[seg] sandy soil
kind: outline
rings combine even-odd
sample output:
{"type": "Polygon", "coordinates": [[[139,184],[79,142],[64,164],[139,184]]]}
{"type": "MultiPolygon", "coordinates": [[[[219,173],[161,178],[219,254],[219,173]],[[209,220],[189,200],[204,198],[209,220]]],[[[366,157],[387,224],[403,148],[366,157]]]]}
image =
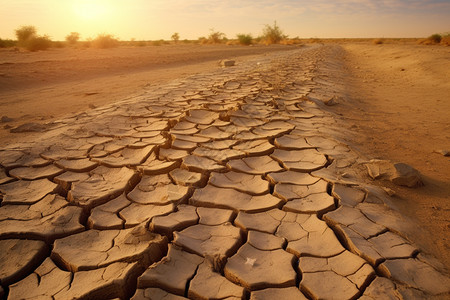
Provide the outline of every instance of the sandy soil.
{"type": "MultiPolygon", "coordinates": [[[[343,43],[343,61],[348,73],[343,79],[346,88],[347,100],[331,108],[341,115],[355,134],[352,145],[368,157],[389,159],[410,164],[423,174],[425,186],[415,189],[401,188],[385,182],[378,183],[396,191],[397,196],[393,198],[398,209],[416,221],[424,230],[418,230],[416,240],[422,248],[427,249],[450,266],[450,175],[449,158],[432,151],[441,149],[450,150],[450,48],[438,46],[421,46],[413,44],[391,44],[375,45],[367,43],[343,43]]],[[[16,135],[10,134],[8,128],[29,122],[46,122],[93,107],[123,99],[144,92],[146,87],[185,76],[218,68],[218,61],[227,58],[235,59],[239,62],[254,55],[262,55],[270,51],[290,50],[294,46],[257,46],[253,47],[184,45],[140,48],[92,49],[60,49],[35,53],[21,53],[5,50],[0,51],[0,117],[6,116],[14,120],[0,125],[0,142],[6,143],[15,139],[16,135]]]]}
{"type": "Polygon", "coordinates": [[[109,49],[56,49],[40,52],[16,52],[12,50],[0,49],[0,117],[5,116],[14,120],[1,125],[0,138],[4,141],[13,141],[16,136],[9,134],[9,127],[31,122],[49,122],[68,114],[72,114],[143,93],[148,86],[220,67],[218,62],[223,59],[233,59],[237,61],[268,52],[290,50],[298,46],[253,46],[249,47],[218,45],[166,45],[158,47],[124,47],[109,49]]]}
{"type": "Polygon", "coordinates": [[[348,101],[336,109],[344,118],[355,133],[354,146],[368,157],[386,159],[409,164],[421,172],[425,186],[413,189],[399,187],[386,182],[378,183],[394,190],[397,194],[393,201],[397,209],[417,222],[425,230],[418,230],[416,240],[423,248],[432,252],[448,266],[450,265],[450,158],[433,152],[437,150],[450,150],[450,47],[391,44],[374,45],[366,44],[344,44],[345,63],[350,75],[347,87],[348,101]]]}

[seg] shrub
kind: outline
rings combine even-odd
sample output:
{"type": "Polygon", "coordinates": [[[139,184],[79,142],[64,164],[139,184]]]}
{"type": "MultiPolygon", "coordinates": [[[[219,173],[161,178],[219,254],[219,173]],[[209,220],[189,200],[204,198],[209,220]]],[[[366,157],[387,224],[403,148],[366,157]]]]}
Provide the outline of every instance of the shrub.
{"type": "Polygon", "coordinates": [[[80,34],[77,32],[71,32],[70,34],[65,37],[66,42],[71,45],[72,45],[76,44],[79,40],[80,38],[80,34]]]}
{"type": "Polygon", "coordinates": [[[15,32],[18,42],[19,45],[24,44],[29,40],[34,37],[36,37],[36,32],[37,34],[36,28],[33,26],[21,26],[21,27],[15,30],[15,32]]]}
{"type": "Polygon", "coordinates": [[[17,44],[17,42],[13,40],[7,39],[0,39],[0,48],[4,48],[15,47],[17,44]]]}
{"type": "Polygon", "coordinates": [[[430,36],[427,39],[433,43],[438,44],[441,42],[442,36],[438,34],[434,34],[430,36]]]}
{"type": "Polygon", "coordinates": [[[91,47],[103,49],[107,48],[111,48],[116,47],[119,45],[119,41],[112,35],[108,34],[99,34],[95,39],[91,41],[90,46],[91,44],[91,47]]]}
{"type": "Polygon", "coordinates": [[[178,42],[180,38],[179,33],[174,33],[171,37],[171,38],[175,43],[179,43],[178,42]]]}
{"type": "Polygon", "coordinates": [[[64,42],[60,41],[53,41],[51,44],[53,45],[50,47],[55,48],[63,48],[67,45],[64,42]]]}
{"type": "Polygon", "coordinates": [[[27,40],[24,45],[26,49],[33,52],[41,50],[45,50],[51,47],[52,46],[52,42],[48,36],[44,35],[45,36],[40,36],[32,37],[27,40]]]}
{"type": "Polygon", "coordinates": [[[445,34],[441,36],[443,37],[442,38],[440,43],[447,46],[450,46],[450,34],[445,34]]]}
{"type": "Polygon", "coordinates": [[[376,38],[378,39],[374,39],[373,42],[372,40],[373,44],[377,45],[385,43],[384,42],[384,40],[380,38],[376,38]]]}
{"type": "Polygon", "coordinates": [[[239,43],[239,44],[244,45],[251,45],[253,40],[251,34],[238,34],[237,36],[239,43]]]}
{"type": "Polygon", "coordinates": [[[208,37],[208,42],[212,44],[217,44],[227,40],[224,33],[216,31],[214,31],[214,29],[209,30],[211,31],[210,35],[208,37]]]}
{"type": "Polygon", "coordinates": [[[152,45],[155,46],[161,46],[164,42],[164,40],[154,40],[156,41],[152,41],[152,45]]]}
{"type": "Polygon", "coordinates": [[[283,33],[279,26],[277,24],[275,20],[273,26],[266,24],[263,30],[262,40],[267,44],[276,44],[288,37],[283,34],[283,33]]]}

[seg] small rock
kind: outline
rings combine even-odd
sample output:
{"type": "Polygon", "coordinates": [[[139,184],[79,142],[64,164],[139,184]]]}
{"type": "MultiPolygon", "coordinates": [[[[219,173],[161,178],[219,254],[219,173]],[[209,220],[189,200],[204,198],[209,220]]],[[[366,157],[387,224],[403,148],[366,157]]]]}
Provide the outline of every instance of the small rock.
{"type": "Polygon", "coordinates": [[[324,101],[325,105],[329,106],[333,106],[339,104],[339,100],[342,98],[336,96],[335,94],[333,97],[329,99],[324,101]]]}
{"type": "Polygon", "coordinates": [[[394,164],[396,171],[395,173],[390,179],[394,184],[403,186],[412,187],[417,187],[423,185],[423,183],[420,177],[420,173],[417,170],[410,166],[406,164],[402,163],[396,163],[398,164],[394,164]]]}
{"type": "Polygon", "coordinates": [[[385,179],[389,180],[395,184],[398,185],[410,187],[417,187],[423,185],[420,174],[417,170],[410,166],[406,164],[402,163],[396,163],[394,164],[386,160],[372,160],[366,164],[369,176],[373,179],[385,179]]]}
{"type": "Polygon", "coordinates": [[[442,154],[442,155],[447,157],[450,156],[450,150],[446,150],[443,149],[439,150],[434,150],[433,152],[440,154],[442,154]]]}
{"type": "Polygon", "coordinates": [[[220,66],[224,67],[228,67],[235,66],[235,61],[233,60],[221,60],[220,62],[220,66]]]}
{"type": "Polygon", "coordinates": [[[46,126],[42,124],[34,123],[26,123],[11,129],[10,132],[12,133],[16,133],[35,132],[42,132],[46,130],[46,126]]]}
{"type": "Polygon", "coordinates": [[[92,109],[95,109],[97,106],[93,104],[89,104],[89,106],[88,107],[92,109]]]}
{"type": "Polygon", "coordinates": [[[382,187],[382,188],[389,196],[393,196],[397,194],[396,193],[395,191],[391,189],[386,187],[382,187]]]}
{"type": "Polygon", "coordinates": [[[13,127],[10,125],[4,125],[4,127],[2,128],[6,129],[10,129],[13,127]]]}
{"type": "Polygon", "coordinates": [[[0,123],[5,123],[13,121],[13,119],[7,116],[2,116],[0,120],[0,123]]]}

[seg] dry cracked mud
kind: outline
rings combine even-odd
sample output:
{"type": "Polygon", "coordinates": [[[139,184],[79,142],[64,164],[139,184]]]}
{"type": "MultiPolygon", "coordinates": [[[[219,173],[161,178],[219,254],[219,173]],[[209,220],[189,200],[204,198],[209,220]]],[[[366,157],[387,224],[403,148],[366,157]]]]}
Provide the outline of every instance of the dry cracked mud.
{"type": "Polygon", "coordinates": [[[366,185],[359,172],[365,159],[340,140],[351,133],[341,128],[321,100],[331,98],[338,80],[325,76],[323,60],[333,56],[333,47],[317,46],[266,55],[208,73],[199,74],[154,87],[141,95],[106,106],[96,108],[49,124],[38,139],[4,146],[0,150],[0,296],[7,299],[368,299],[450,298],[450,278],[444,267],[416,246],[409,238],[410,224],[387,206],[388,196],[375,187],[366,185]]]}

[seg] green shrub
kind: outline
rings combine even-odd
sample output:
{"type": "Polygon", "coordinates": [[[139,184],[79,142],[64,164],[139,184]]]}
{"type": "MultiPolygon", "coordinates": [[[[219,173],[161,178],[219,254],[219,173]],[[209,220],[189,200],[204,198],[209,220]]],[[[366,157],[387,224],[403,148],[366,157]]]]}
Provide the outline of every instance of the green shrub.
{"type": "Polygon", "coordinates": [[[13,40],[9,39],[0,39],[0,48],[4,48],[15,47],[17,44],[17,42],[13,40]]]}
{"type": "Polygon", "coordinates": [[[239,44],[244,45],[251,45],[253,40],[253,38],[251,34],[238,34],[237,37],[239,44]]]}
{"type": "Polygon", "coordinates": [[[275,20],[273,26],[266,24],[263,30],[262,39],[266,44],[276,44],[288,37],[283,34],[283,33],[279,26],[277,24],[275,20]]]}
{"type": "Polygon", "coordinates": [[[33,52],[41,50],[46,50],[52,46],[52,42],[48,36],[44,35],[45,36],[38,36],[29,38],[25,43],[24,47],[28,50],[33,52]]]}

